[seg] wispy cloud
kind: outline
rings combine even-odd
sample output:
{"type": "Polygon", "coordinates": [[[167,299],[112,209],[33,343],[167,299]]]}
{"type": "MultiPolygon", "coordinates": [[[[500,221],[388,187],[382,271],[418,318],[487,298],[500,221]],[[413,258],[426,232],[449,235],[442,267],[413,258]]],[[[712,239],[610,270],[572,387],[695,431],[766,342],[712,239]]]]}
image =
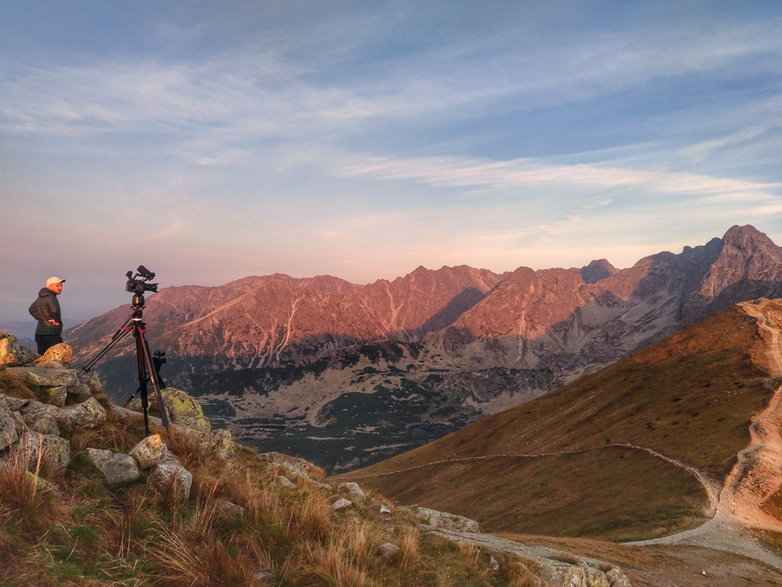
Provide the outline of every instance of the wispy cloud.
{"type": "Polygon", "coordinates": [[[400,179],[418,181],[435,186],[474,187],[507,191],[527,187],[547,184],[561,186],[590,187],[594,188],[641,187],[648,191],[666,194],[723,194],[737,192],[745,193],[770,194],[772,190],[780,188],[782,184],[766,184],[729,178],[713,177],[689,173],[652,171],[591,165],[557,165],[534,159],[527,158],[507,161],[487,161],[453,157],[426,157],[414,159],[371,158],[336,169],[338,174],[349,176],[370,176],[382,179],[400,179]]]}
{"type": "Polygon", "coordinates": [[[725,136],[685,146],[679,150],[679,155],[687,162],[691,164],[696,164],[701,162],[708,158],[715,152],[731,147],[739,146],[743,144],[747,143],[768,132],[779,129],[782,125],[782,117],[776,123],[761,125],[754,125],[748,128],[744,128],[725,136]]]}
{"type": "MultiPolygon", "coordinates": [[[[566,40],[561,37],[531,45],[523,37],[527,30],[509,31],[474,40],[453,39],[451,43],[421,48],[413,61],[407,58],[387,59],[380,68],[347,78],[314,76],[301,56],[278,50],[254,48],[238,55],[235,51],[200,61],[145,59],[134,62],[100,61],[81,66],[23,68],[20,64],[0,62],[5,77],[0,94],[3,127],[8,131],[79,135],[109,131],[163,133],[208,133],[223,129],[226,141],[241,135],[247,140],[271,134],[332,132],[337,128],[358,133],[357,123],[396,120],[444,120],[457,108],[462,116],[480,117],[488,106],[498,111],[527,109],[582,101],[651,84],[656,80],[712,71],[736,70],[755,57],[754,69],[772,68],[772,59],[779,59],[782,45],[770,31],[773,23],[735,28],[726,22],[707,34],[698,35],[685,25],[636,37],[630,29],[622,36],[603,37],[584,31],[566,40]]],[[[352,45],[353,56],[326,51],[336,62],[319,64],[324,69],[357,60],[366,45],[352,45]]],[[[693,146],[686,154],[692,156],[720,144],[693,146]]]]}

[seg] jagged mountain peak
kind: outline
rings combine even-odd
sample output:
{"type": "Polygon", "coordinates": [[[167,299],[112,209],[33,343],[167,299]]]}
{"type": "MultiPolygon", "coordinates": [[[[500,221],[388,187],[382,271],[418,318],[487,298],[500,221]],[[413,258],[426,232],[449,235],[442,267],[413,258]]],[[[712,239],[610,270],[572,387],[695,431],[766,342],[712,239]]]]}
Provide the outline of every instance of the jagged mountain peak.
{"type": "Polygon", "coordinates": [[[609,261],[603,258],[603,259],[592,260],[589,264],[581,268],[579,272],[582,278],[588,283],[594,283],[601,280],[616,274],[618,271],[609,261]]]}
{"type": "MultiPolygon", "coordinates": [[[[726,293],[742,290],[744,299],[750,299],[754,297],[776,297],[782,295],[782,248],[778,247],[768,236],[750,225],[736,226],[730,228],[723,237],[721,249],[701,281],[697,294],[707,297],[726,297],[726,293]]],[[[727,300],[720,305],[727,305],[727,300]]]]}
{"type": "Polygon", "coordinates": [[[772,240],[764,233],[749,225],[742,226],[734,225],[725,234],[722,240],[724,247],[731,247],[746,254],[754,254],[761,253],[768,254],[772,256],[782,256],[782,248],[776,246],[772,240]]]}

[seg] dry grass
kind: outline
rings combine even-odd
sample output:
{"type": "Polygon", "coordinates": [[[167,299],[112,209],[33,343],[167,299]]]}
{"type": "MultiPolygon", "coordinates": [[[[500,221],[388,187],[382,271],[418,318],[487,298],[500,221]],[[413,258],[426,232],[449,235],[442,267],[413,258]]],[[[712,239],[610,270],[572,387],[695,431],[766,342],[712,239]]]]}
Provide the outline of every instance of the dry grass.
{"type": "Polygon", "coordinates": [[[769,379],[753,362],[748,352],[759,339],[755,321],[736,309],[729,309],[607,368],[518,407],[481,419],[446,437],[363,470],[337,476],[341,479],[353,479],[403,503],[417,503],[477,519],[485,530],[572,536],[589,536],[617,540],[635,540],[669,533],[690,525],[705,513],[706,493],[691,473],[640,450],[612,446],[620,443],[647,447],[699,469],[718,481],[724,478],[749,439],[749,418],[768,403],[772,390],[769,379]],[[489,455],[515,454],[555,454],[536,458],[519,456],[485,459],[489,455]],[[400,474],[371,477],[365,475],[396,471],[400,474]],[[482,498],[490,491],[492,500],[482,498]]]}
{"type": "Polygon", "coordinates": [[[37,526],[38,519],[43,515],[55,513],[57,509],[57,494],[53,486],[43,479],[44,474],[54,477],[62,473],[61,468],[55,465],[47,452],[41,448],[41,436],[25,432],[17,444],[10,448],[7,457],[0,468],[0,502],[20,517],[24,523],[32,527],[37,526]]]}
{"type": "Polygon", "coordinates": [[[309,558],[314,562],[312,573],[326,584],[336,587],[363,587],[373,583],[362,568],[361,561],[344,544],[337,540],[333,540],[325,545],[316,545],[308,551],[309,558]]]}
{"type": "Polygon", "coordinates": [[[420,533],[417,527],[413,526],[406,529],[405,533],[402,535],[399,547],[400,549],[399,566],[404,569],[412,568],[419,564],[421,559],[419,546],[420,544],[420,533]]]}
{"type": "Polygon", "coordinates": [[[13,373],[12,370],[4,369],[0,369],[0,394],[23,399],[39,399],[33,389],[28,386],[21,378],[13,373]]]}
{"type": "MultiPolygon", "coordinates": [[[[0,471],[0,584],[19,585],[246,585],[263,580],[282,585],[388,586],[465,584],[488,585],[504,584],[487,573],[481,556],[454,556],[449,544],[427,538],[427,549],[412,517],[403,512],[390,517],[378,513],[380,503],[371,493],[368,503],[335,513],[330,504],[342,495],[336,488],[298,478],[294,487],[281,485],[278,480],[285,468],[249,449],[237,447],[236,456],[227,462],[197,436],[173,433],[177,459],[194,475],[189,501],[181,500],[143,481],[111,490],[105,487],[101,473],[90,463],[84,451],[88,446],[127,452],[143,437],[142,427],[111,418],[95,430],[75,430],[71,435],[73,453],[69,467],[64,471],[48,464],[48,455],[22,443],[10,453],[10,463],[0,471]],[[380,546],[389,541],[400,549],[396,556],[388,556],[380,546]]],[[[312,467],[310,474],[322,480],[323,472],[312,467]]]]}
{"type": "Polygon", "coordinates": [[[541,570],[537,564],[531,561],[524,561],[513,557],[501,556],[499,558],[500,569],[499,578],[501,584],[510,587],[539,587],[541,570]]]}

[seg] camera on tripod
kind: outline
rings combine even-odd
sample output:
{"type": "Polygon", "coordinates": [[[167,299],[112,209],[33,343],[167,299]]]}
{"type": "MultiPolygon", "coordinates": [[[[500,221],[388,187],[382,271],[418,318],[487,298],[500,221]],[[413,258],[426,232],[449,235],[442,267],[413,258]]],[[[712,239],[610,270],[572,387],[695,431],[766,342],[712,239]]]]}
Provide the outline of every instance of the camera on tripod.
{"type": "MultiPolygon", "coordinates": [[[[126,291],[133,293],[132,314],[126,321],[113,335],[110,342],[80,371],[73,377],[72,381],[65,383],[48,401],[52,404],[58,396],[66,390],[68,386],[82,374],[88,371],[127,335],[132,332],[135,341],[139,386],[137,391],[140,395],[144,419],[145,434],[149,434],[147,381],[151,382],[160,411],[161,420],[169,436],[169,443],[172,442],[167,411],[161,391],[165,385],[160,376],[160,367],[167,361],[165,352],[156,351],[153,355],[150,349],[146,336],[146,325],[143,321],[144,292],[158,292],[158,283],[148,283],[155,278],[155,273],[140,265],[135,276],[131,270],[127,272],[126,291]]],[[[135,397],[134,393],[128,401],[135,397]]]]}
{"type": "Polygon", "coordinates": [[[155,273],[150,271],[142,265],[137,268],[137,272],[134,276],[132,271],[128,271],[126,275],[127,279],[126,287],[126,291],[135,293],[137,295],[142,295],[146,292],[158,292],[158,283],[146,283],[155,278],[155,273]]]}

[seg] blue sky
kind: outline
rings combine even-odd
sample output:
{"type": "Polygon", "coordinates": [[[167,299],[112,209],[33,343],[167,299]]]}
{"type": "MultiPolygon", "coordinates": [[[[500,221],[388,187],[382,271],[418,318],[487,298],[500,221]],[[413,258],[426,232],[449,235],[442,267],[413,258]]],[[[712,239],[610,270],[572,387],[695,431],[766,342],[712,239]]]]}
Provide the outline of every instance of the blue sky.
{"type": "Polygon", "coordinates": [[[500,272],[520,267],[580,266],[602,256],[622,268],[649,254],[704,243],[736,224],[752,224],[782,245],[782,1],[570,2],[363,1],[35,2],[0,0],[0,269],[0,320],[26,319],[26,309],[45,278],[55,273],[68,280],[61,299],[67,321],[89,317],[130,301],[124,289],[124,273],[142,263],[157,273],[160,285],[216,285],[246,276],[281,272],[297,277],[331,274],[360,284],[404,275],[416,268],[466,264],[500,272]]]}

